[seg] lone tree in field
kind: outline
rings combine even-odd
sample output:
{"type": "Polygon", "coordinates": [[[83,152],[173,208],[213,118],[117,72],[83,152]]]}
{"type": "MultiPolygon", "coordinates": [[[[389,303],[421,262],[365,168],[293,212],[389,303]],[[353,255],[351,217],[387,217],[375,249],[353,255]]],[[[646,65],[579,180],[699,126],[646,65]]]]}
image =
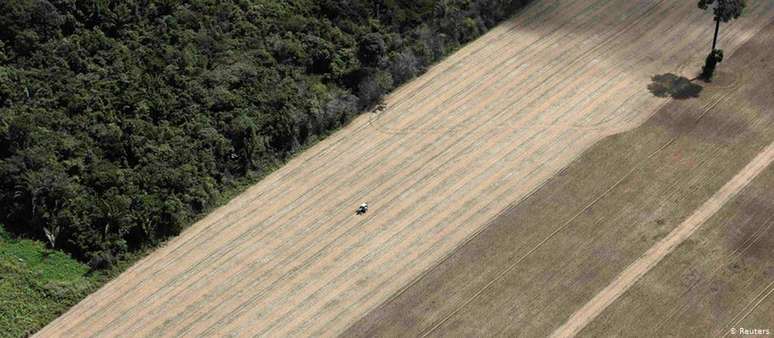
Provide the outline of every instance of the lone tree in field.
{"type": "Polygon", "coordinates": [[[703,10],[705,10],[714,4],[713,11],[716,24],[712,47],[711,51],[707,58],[700,77],[706,81],[710,81],[714,73],[717,64],[723,61],[723,51],[716,49],[718,33],[721,21],[726,22],[739,17],[745,7],[745,0],[699,0],[698,7],[703,10]]]}

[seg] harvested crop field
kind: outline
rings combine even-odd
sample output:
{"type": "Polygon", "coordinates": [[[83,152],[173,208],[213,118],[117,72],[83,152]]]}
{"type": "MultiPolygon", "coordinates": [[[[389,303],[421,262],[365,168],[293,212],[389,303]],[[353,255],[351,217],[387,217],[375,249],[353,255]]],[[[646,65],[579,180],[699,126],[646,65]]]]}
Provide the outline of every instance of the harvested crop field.
{"type": "Polygon", "coordinates": [[[592,337],[618,335],[630,332],[641,332],[654,336],[679,335],[687,332],[709,336],[721,336],[731,333],[731,329],[747,328],[771,329],[774,316],[774,298],[771,294],[774,289],[774,221],[774,189],[774,167],[771,166],[722,209],[686,242],[657,266],[627,293],[592,322],[580,335],[592,337]]]}
{"type": "MultiPolygon", "coordinates": [[[[723,69],[740,79],[730,86],[727,77],[704,87],[698,99],[670,102],[646,123],[633,131],[609,137],[595,146],[523,202],[499,216],[486,229],[404,291],[351,327],[345,336],[431,335],[436,336],[550,336],[558,328],[615,280],[625,270],[633,267],[674,230],[694,219],[710,205],[712,213],[699,215],[712,219],[696,223],[700,229],[639,282],[601,314],[581,335],[594,336],[625,335],[661,336],[686,333],[702,336],[718,335],[718,328],[730,329],[733,320],[742,321],[740,313],[750,309],[749,319],[759,315],[757,326],[771,325],[771,311],[753,306],[772,288],[774,262],[771,258],[768,226],[772,221],[771,191],[771,166],[748,186],[731,178],[753,179],[771,161],[774,138],[774,117],[770,81],[774,73],[774,50],[764,47],[774,41],[774,24],[770,24],[731,57],[723,69]],[[731,203],[713,216],[719,205],[710,199],[719,195],[731,203]],[[718,193],[728,186],[746,191],[740,196],[718,193]],[[744,259],[737,252],[758,252],[741,265],[732,260],[744,259]],[[746,175],[749,162],[756,171],[746,175]]],[[[585,325],[591,318],[580,316],[572,319],[585,325]]]]}
{"type": "MultiPolygon", "coordinates": [[[[699,98],[680,102],[656,97],[647,90],[652,75],[683,72],[703,60],[713,28],[710,14],[697,10],[693,1],[545,0],[534,2],[515,17],[464,48],[387,98],[385,111],[365,115],[301,155],[140,262],[43,329],[38,336],[204,336],[233,334],[275,336],[337,335],[356,323],[347,333],[424,333],[464,332],[549,333],[638,254],[643,252],[724,184],[770,141],[771,121],[751,109],[733,119],[722,112],[734,103],[728,87],[743,93],[748,77],[705,87],[699,98]],[[650,118],[649,129],[610,138],[575,162],[581,153],[608,135],[634,128],[650,118]],[[364,200],[372,206],[366,215],[354,216],[354,208],[364,200]],[[484,227],[508,206],[525,200],[496,219],[512,219],[484,227]],[[407,298],[426,282],[432,288],[421,292],[419,298],[407,298]],[[655,113],[665,106],[681,114],[655,113]],[[470,259],[465,271],[452,269],[470,259]],[[449,278],[434,285],[436,275],[449,278]],[[483,322],[484,314],[499,327],[483,322]],[[549,236],[560,225],[567,230],[549,236]],[[504,249],[491,254],[488,247],[504,249]]],[[[774,19],[774,2],[756,1],[749,6],[747,16],[722,29],[720,41],[729,56],[774,19]]]]}

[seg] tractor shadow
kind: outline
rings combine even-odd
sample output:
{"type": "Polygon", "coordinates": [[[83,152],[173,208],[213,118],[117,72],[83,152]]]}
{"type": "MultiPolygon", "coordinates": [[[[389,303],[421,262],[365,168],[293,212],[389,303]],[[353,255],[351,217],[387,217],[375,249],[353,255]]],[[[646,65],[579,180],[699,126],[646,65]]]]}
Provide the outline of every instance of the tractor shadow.
{"type": "Polygon", "coordinates": [[[697,79],[690,79],[670,73],[655,75],[651,78],[652,82],[647,87],[648,89],[654,96],[663,98],[670,97],[674,99],[681,100],[692,98],[698,98],[700,93],[703,89],[703,87],[692,82],[697,79]]]}

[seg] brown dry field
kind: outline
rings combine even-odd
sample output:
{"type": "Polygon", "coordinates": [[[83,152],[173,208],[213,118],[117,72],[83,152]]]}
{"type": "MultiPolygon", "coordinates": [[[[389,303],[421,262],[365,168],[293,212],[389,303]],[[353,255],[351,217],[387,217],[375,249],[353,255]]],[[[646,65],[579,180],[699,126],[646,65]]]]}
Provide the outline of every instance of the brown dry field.
{"type": "MultiPolygon", "coordinates": [[[[771,82],[774,77],[774,21],[723,63],[721,78],[703,88],[699,98],[669,102],[642,126],[633,131],[609,137],[597,144],[533,194],[495,219],[486,229],[408,287],[348,329],[343,336],[519,336],[534,337],[550,335],[664,237],[691,216],[736,175],[774,141],[774,99],[771,82]]],[[[774,231],[768,231],[774,223],[774,167],[770,167],[685,241],[588,326],[581,336],[719,336],[732,327],[773,328],[774,319],[774,231]]]]}
{"type": "MultiPolygon", "coordinates": [[[[526,312],[514,312],[502,322],[517,324],[529,316],[536,320],[531,327],[510,327],[525,334],[562,320],[549,296],[583,298],[583,290],[568,292],[568,287],[614,274],[632,253],[642,252],[706,195],[710,195],[732,175],[734,167],[717,159],[730,155],[753,158],[756,144],[746,125],[727,125],[705,149],[695,145],[665,162],[677,167],[632,191],[610,189],[617,180],[627,180],[658,164],[647,157],[662,158],[663,141],[679,134],[710,108],[728,104],[726,91],[709,87],[680,115],[651,118],[664,129],[601,153],[592,150],[590,160],[572,162],[603,137],[637,127],[654,114],[670,101],[652,96],[646,88],[651,75],[689,70],[702,60],[713,28],[710,14],[696,10],[694,1],[640,0],[537,0],[513,18],[457,52],[387,98],[387,109],[377,114],[367,114],[299,156],[144,259],[39,332],[37,336],[221,336],[230,334],[269,336],[337,335],[398,293],[422,276],[421,282],[443,269],[431,269],[471,238],[485,238],[499,226],[485,226],[504,210],[519,219],[518,235],[506,243],[495,237],[488,246],[512,247],[511,255],[499,253],[451,278],[474,279],[458,293],[436,294],[443,302],[456,301],[520,256],[517,270],[537,272],[523,293],[533,295],[526,312]],[[655,211],[622,206],[618,214],[569,227],[567,216],[609,190],[607,195],[654,204],[653,194],[668,196],[655,211]],[[541,241],[560,224],[565,224],[549,243],[569,234],[584,234],[585,242],[541,255],[541,241]],[[594,269],[582,269],[557,259],[577,254],[594,269]],[[579,182],[562,181],[585,162],[599,170],[573,174],[579,182]],[[365,199],[372,208],[364,217],[353,216],[354,208],[365,199]],[[533,195],[513,209],[507,208],[541,187],[557,196],[533,195]],[[563,271],[582,274],[582,281],[556,278],[563,271]],[[538,220],[520,210],[531,206],[544,211],[538,220]],[[730,143],[747,134],[745,149],[732,149],[730,143]],[[641,226],[652,216],[664,220],[660,226],[641,226]],[[587,252],[591,246],[613,239],[614,245],[587,252]],[[687,200],[675,211],[663,203],[687,200]],[[553,261],[558,271],[537,271],[553,261]],[[592,187],[583,188],[584,179],[596,180],[592,187]],[[578,194],[556,190],[559,183],[578,194]]],[[[747,16],[721,30],[721,45],[729,56],[774,18],[774,1],[752,1],[747,16]]],[[[445,312],[416,313],[417,326],[435,323],[445,312]]],[[[475,319],[462,313],[441,323],[438,334],[461,318],[475,319]]],[[[707,114],[700,122],[716,124],[729,123],[724,117],[707,114]]],[[[605,212],[594,204],[574,218],[586,222],[592,210],[605,212]]],[[[749,80],[728,78],[729,87],[740,87],[749,80]]]]}
{"type": "Polygon", "coordinates": [[[774,329],[774,230],[774,167],[772,165],[660,264],[581,332],[580,336],[596,337],[601,336],[645,335],[652,336],[722,336],[734,328],[774,329]]]}
{"type": "MultiPolygon", "coordinates": [[[[683,244],[714,215],[730,201],[753,180],[771,165],[774,161],[774,143],[771,143],[746,166],[730,180],[690,216],[620,273],[611,283],[571,316],[568,320],[550,336],[555,337],[568,337],[575,336],[625,293],[627,292],[658,264],[675,251],[677,247],[683,244]]],[[[759,299],[763,302],[769,295],[773,282],[764,287],[759,299]]],[[[756,305],[748,307],[750,313],[758,306],[756,305]]],[[[710,330],[705,327],[704,334],[710,335],[710,330]]],[[[701,263],[703,257],[698,256],[696,262],[701,263]]],[[[738,318],[743,319],[746,315],[738,318]]]]}

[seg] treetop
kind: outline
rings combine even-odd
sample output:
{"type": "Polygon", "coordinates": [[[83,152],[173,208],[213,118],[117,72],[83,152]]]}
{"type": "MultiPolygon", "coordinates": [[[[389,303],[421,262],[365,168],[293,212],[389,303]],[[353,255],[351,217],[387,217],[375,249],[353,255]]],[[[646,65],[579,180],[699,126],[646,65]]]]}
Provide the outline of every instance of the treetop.
{"type": "Polygon", "coordinates": [[[711,5],[715,4],[713,11],[716,19],[725,22],[738,18],[741,14],[746,5],[745,0],[699,0],[698,7],[705,10],[711,5]]]}

